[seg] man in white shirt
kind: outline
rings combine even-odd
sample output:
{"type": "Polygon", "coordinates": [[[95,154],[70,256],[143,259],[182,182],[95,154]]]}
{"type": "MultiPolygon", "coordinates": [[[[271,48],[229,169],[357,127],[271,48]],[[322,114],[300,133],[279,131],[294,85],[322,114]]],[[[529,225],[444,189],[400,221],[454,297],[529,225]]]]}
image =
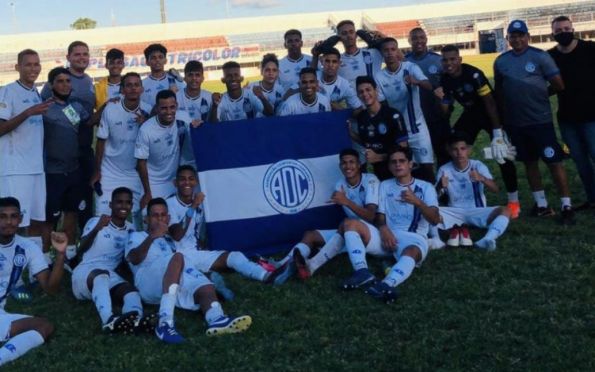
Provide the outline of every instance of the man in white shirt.
{"type": "Polygon", "coordinates": [[[144,91],[141,100],[152,107],[156,105],[156,96],[160,91],[169,89],[175,92],[182,90],[185,86],[184,82],[175,70],[165,71],[164,67],[167,62],[167,49],[161,44],[150,44],[144,51],[146,63],[150,68],[151,72],[143,81],[144,91]]]}
{"type": "Polygon", "coordinates": [[[300,81],[299,86],[300,92],[289,97],[282,105],[279,110],[279,116],[297,115],[310,113],[327,112],[331,111],[330,100],[321,93],[318,92],[318,80],[316,70],[310,67],[305,67],[300,72],[300,81]]]}
{"type": "Polygon", "coordinates": [[[298,83],[299,79],[299,73],[302,68],[310,66],[312,60],[311,56],[302,53],[301,49],[303,46],[302,34],[299,30],[291,29],[284,33],[284,45],[288,52],[287,56],[286,56],[279,61],[279,81],[285,91],[298,83]]]}

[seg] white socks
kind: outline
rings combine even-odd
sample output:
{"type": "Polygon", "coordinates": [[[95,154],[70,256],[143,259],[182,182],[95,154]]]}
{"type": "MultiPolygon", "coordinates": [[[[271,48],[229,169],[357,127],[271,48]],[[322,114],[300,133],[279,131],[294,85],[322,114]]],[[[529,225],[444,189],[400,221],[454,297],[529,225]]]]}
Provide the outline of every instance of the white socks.
{"type": "Polygon", "coordinates": [[[538,190],[540,191],[536,191],[532,192],[534,199],[538,207],[544,207],[544,208],[548,206],[548,204],[547,200],[545,196],[545,191],[543,190],[538,190]]]}
{"type": "Polygon", "coordinates": [[[211,303],[211,307],[206,311],[205,315],[205,319],[207,323],[207,324],[211,324],[218,319],[224,316],[223,310],[220,303],[217,301],[215,301],[211,303]]]}
{"type": "Polygon", "coordinates": [[[484,238],[485,239],[495,240],[504,233],[509,223],[509,218],[501,215],[495,218],[489,226],[486,234],[484,238]]]}
{"type": "Polygon", "coordinates": [[[169,288],[168,287],[168,292],[163,294],[160,302],[159,315],[159,324],[167,324],[173,328],[174,322],[173,318],[174,316],[174,312],[176,301],[178,286],[178,284],[171,284],[169,288]]]}
{"type": "Polygon", "coordinates": [[[16,359],[32,349],[43,344],[44,340],[41,334],[33,329],[15,336],[8,340],[0,349],[0,366],[16,359]]]}
{"type": "Polygon", "coordinates": [[[93,280],[92,297],[93,302],[94,302],[102,322],[102,324],[106,324],[111,315],[113,314],[112,309],[112,303],[110,295],[109,286],[109,275],[105,274],[101,274],[96,276],[93,280]]]}
{"type": "Polygon", "coordinates": [[[353,269],[357,271],[357,270],[366,268],[367,270],[368,266],[366,260],[366,250],[363,242],[360,236],[357,232],[352,231],[348,231],[344,233],[346,247],[353,269]]]}
{"type": "Polygon", "coordinates": [[[508,201],[511,202],[517,202],[519,201],[518,196],[518,191],[514,191],[516,192],[509,192],[507,193],[508,197],[508,201]]]}
{"type": "Polygon", "coordinates": [[[239,252],[229,252],[227,259],[227,266],[233,269],[237,272],[248,278],[260,281],[264,281],[267,276],[268,272],[261,266],[249,260],[243,253],[239,252]]]}
{"type": "Polygon", "coordinates": [[[134,311],[137,312],[139,317],[143,317],[143,309],[140,296],[137,291],[133,291],[126,294],[123,298],[122,313],[126,313],[134,311]]]}
{"type": "Polygon", "coordinates": [[[312,274],[316,271],[327,262],[339,254],[344,245],[344,241],[343,237],[339,234],[335,234],[320,250],[315,256],[310,259],[306,261],[309,272],[312,274]]]}
{"type": "Polygon", "coordinates": [[[397,263],[393,266],[388,274],[383,281],[387,284],[392,287],[396,287],[407,279],[411,274],[415,267],[415,261],[412,257],[406,256],[401,256],[397,263]]]}
{"type": "Polygon", "coordinates": [[[562,197],[560,198],[561,202],[561,209],[563,209],[567,207],[570,208],[571,206],[571,198],[569,197],[562,197]]]}

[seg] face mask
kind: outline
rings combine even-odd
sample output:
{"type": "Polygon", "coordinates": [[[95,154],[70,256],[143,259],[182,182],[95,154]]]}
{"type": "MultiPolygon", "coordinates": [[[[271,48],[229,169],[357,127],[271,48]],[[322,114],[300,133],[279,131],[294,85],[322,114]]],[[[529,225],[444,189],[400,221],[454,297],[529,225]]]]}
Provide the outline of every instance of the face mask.
{"type": "Polygon", "coordinates": [[[570,45],[574,38],[574,36],[573,32],[562,32],[555,35],[554,36],[555,41],[557,41],[560,45],[565,47],[566,46],[570,45]]]}
{"type": "Polygon", "coordinates": [[[67,101],[70,95],[70,93],[69,93],[65,95],[59,93],[55,90],[51,90],[53,91],[53,95],[60,100],[65,101],[67,101]]]}

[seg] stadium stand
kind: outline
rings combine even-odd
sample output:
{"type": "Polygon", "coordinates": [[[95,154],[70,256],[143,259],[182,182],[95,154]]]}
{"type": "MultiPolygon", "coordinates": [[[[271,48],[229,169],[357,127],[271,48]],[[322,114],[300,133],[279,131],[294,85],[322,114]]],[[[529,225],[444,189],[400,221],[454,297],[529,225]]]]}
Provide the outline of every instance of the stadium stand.
{"type": "Polygon", "coordinates": [[[420,27],[420,22],[417,20],[405,20],[407,21],[384,22],[375,24],[377,30],[388,36],[391,36],[397,38],[406,38],[410,30],[417,27],[420,27]]]}
{"type": "MultiPolygon", "coordinates": [[[[170,40],[157,40],[153,43],[162,43],[170,50],[191,50],[205,48],[222,47],[229,46],[226,36],[220,35],[218,36],[214,36],[199,38],[194,38],[170,40]]],[[[117,48],[122,50],[127,54],[142,54],[144,50],[150,42],[140,42],[136,43],[130,43],[106,45],[103,49],[108,50],[112,48],[117,48]]]]}

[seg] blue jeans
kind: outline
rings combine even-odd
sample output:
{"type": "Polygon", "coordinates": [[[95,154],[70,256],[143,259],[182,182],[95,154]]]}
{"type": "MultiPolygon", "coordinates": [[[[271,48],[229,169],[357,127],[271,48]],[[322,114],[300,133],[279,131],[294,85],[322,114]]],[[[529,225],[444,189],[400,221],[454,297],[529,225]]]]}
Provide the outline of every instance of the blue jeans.
{"type": "Polygon", "coordinates": [[[581,179],[587,196],[587,200],[591,203],[595,203],[595,121],[578,124],[564,123],[560,122],[560,130],[562,137],[569,148],[571,156],[576,165],[578,173],[581,179]]]}

